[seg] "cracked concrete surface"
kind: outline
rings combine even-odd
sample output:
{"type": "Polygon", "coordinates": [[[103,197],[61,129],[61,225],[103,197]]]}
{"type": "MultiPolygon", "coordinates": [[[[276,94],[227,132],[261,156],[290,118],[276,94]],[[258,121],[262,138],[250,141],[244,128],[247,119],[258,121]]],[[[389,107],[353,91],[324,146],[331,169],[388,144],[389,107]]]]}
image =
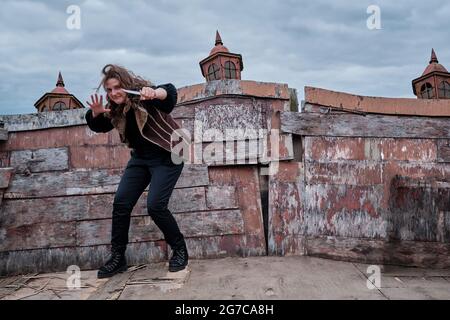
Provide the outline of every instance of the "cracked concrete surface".
{"type": "Polygon", "coordinates": [[[302,256],[290,257],[252,257],[244,258],[230,257],[221,259],[191,260],[187,269],[176,273],[167,273],[167,263],[157,263],[130,267],[128,271],[107,279],[96,279],[96,270],[81,271],[80,288],[70,290],[67,285],[69,274],[65,272],[41,274],[24,275],[0,278],[0,298],[4,300],[31,299],[83,299],[111,300],[120,299],[221,299],[258,299],[271,300],[285,299],[289,300],[314,299],[450,299],[450,269],[439,270],[390,266],[380,266],[381,275],[379,287],[369,289],[366,282],[373,273],[368,273],[368,265],[302,256]]]}

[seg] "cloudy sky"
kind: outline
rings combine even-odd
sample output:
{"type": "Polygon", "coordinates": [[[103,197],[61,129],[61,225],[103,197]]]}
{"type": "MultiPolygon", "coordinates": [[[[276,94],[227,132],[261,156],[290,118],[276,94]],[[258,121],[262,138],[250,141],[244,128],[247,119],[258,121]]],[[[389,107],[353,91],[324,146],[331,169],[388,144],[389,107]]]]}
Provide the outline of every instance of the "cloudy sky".
{"type": "Polygon", "coordinates": [[[441,63],[450,68],[450,44],[449,40],[450,14],[450,2],[443,0],[412,1],[334,0],[295,1],[291,0],[230,0],[226,1],[204,0],[134,0],[122,1],[102,0],[68,1],[62,0],[40,1],[0,0],[0,114],[19,114],[36,112],[33,103],[44,94],[55,87],[58,71],[62,71],[67,89],[84,103],[100,79],[100,70],[106,63],[118,63],[157,84],[171,82],[178,87],[204,82],[198,62],[207,56],[214,44],[216,28],[220,32],[224,44],[232,52],[242,54],[244,65],[242,79],[286,83],[297,90],[302,100],[304,85],[373,96],[412,97],[411,80],[421,75],[429,60],[431,48],[434,47],[441,63]],[[366,24],[372,13],[366,13],[370,4],[380,7],[381,29],[369,29],[366,24]],[[67,20],[74,16],[66,11],[71,4],[80,7],[80,29],[67,28],[67,20]]]}

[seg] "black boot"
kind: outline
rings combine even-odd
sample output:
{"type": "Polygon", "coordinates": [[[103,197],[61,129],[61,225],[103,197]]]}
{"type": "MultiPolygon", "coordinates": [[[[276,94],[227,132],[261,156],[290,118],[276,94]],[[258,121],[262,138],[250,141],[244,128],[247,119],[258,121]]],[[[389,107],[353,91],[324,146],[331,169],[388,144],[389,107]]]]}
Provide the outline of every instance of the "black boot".
{"type": "Polygon", "coordinates": [[[112,251],[112,253],[110,259],[106,262],[104,266],[100,267],[98,271],[98,278],[105,278],[110,277],[118,273],[123,272],[127,270],[127,264],[125,256],[125,254],[121,252],[112,251]]]}
{"type": "Polygon", "coordinates": [[[172,256],[169,261],[169,272],[176,272],[185,269],[188,263],[188,253],[187,249],[186,244],[183,239],[183,242],[179,245],[174,248],[172,248],[172,256]]]}

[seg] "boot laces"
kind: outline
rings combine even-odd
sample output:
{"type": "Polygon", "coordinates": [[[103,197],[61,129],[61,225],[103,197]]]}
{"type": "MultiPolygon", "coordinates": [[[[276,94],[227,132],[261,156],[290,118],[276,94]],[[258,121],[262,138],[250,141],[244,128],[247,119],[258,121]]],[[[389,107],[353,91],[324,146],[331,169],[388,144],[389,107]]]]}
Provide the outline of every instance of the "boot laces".
{"type": "Polygon", "coordinates": [[[120,263],[122,259],[122,257],[120,254],[114,253],[113,253],[109,260],[106,263],[104,267],[106,270],[111,271],[115,269],[120,263]]]}
{"type": "Polygon", "coordinates": [[[183,246],[179,248],[178,248],[173,251],[173,254],[170,262],[175,263],[181,263],[187,256],[187,251],[185,247],[183,246]]]}

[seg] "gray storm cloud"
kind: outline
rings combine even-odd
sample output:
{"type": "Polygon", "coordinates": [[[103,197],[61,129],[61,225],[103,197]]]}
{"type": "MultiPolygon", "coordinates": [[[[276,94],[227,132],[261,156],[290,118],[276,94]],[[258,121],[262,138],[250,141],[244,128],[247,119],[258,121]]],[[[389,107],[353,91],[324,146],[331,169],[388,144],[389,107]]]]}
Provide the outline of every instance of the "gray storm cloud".
{"type": "Polygon", "coordinates": [[[411,80],[421,74],[428,62],[431,48],[435,48],[441,63],[450,68],[450,46],[448,42],[450,3],[436,0],[422,1],[330,1],[224,1],[105,1],[97,0],[75,1],[1,1],[0,22],[0,114],[35,113],[33,104],[42,94],[54,88],[58,71],[62,71],[67,89],[84,102],[98,82],[101,68],[108,63],[119,63],[155,83],[172,82],[178,87],[203,82],[198,62],[207,56],[214,43],[215,29],[219,30],[225,45],[233,52],[242,54],[244,61],[243,79],[272,82],[288,83],[290,87],[297,88],[301,100],[304,85],[315,86],[372,96],[412,97],[411,80]],[[378,5],[381,10],[381,30],[369,30],[365,23],[369,15],[366,11],[369,5],[378,5]],[[71,31],[65,26],[69,15],[65,10],[71,5],[78,5],[81,10],[81,29],[71,31]]]}

